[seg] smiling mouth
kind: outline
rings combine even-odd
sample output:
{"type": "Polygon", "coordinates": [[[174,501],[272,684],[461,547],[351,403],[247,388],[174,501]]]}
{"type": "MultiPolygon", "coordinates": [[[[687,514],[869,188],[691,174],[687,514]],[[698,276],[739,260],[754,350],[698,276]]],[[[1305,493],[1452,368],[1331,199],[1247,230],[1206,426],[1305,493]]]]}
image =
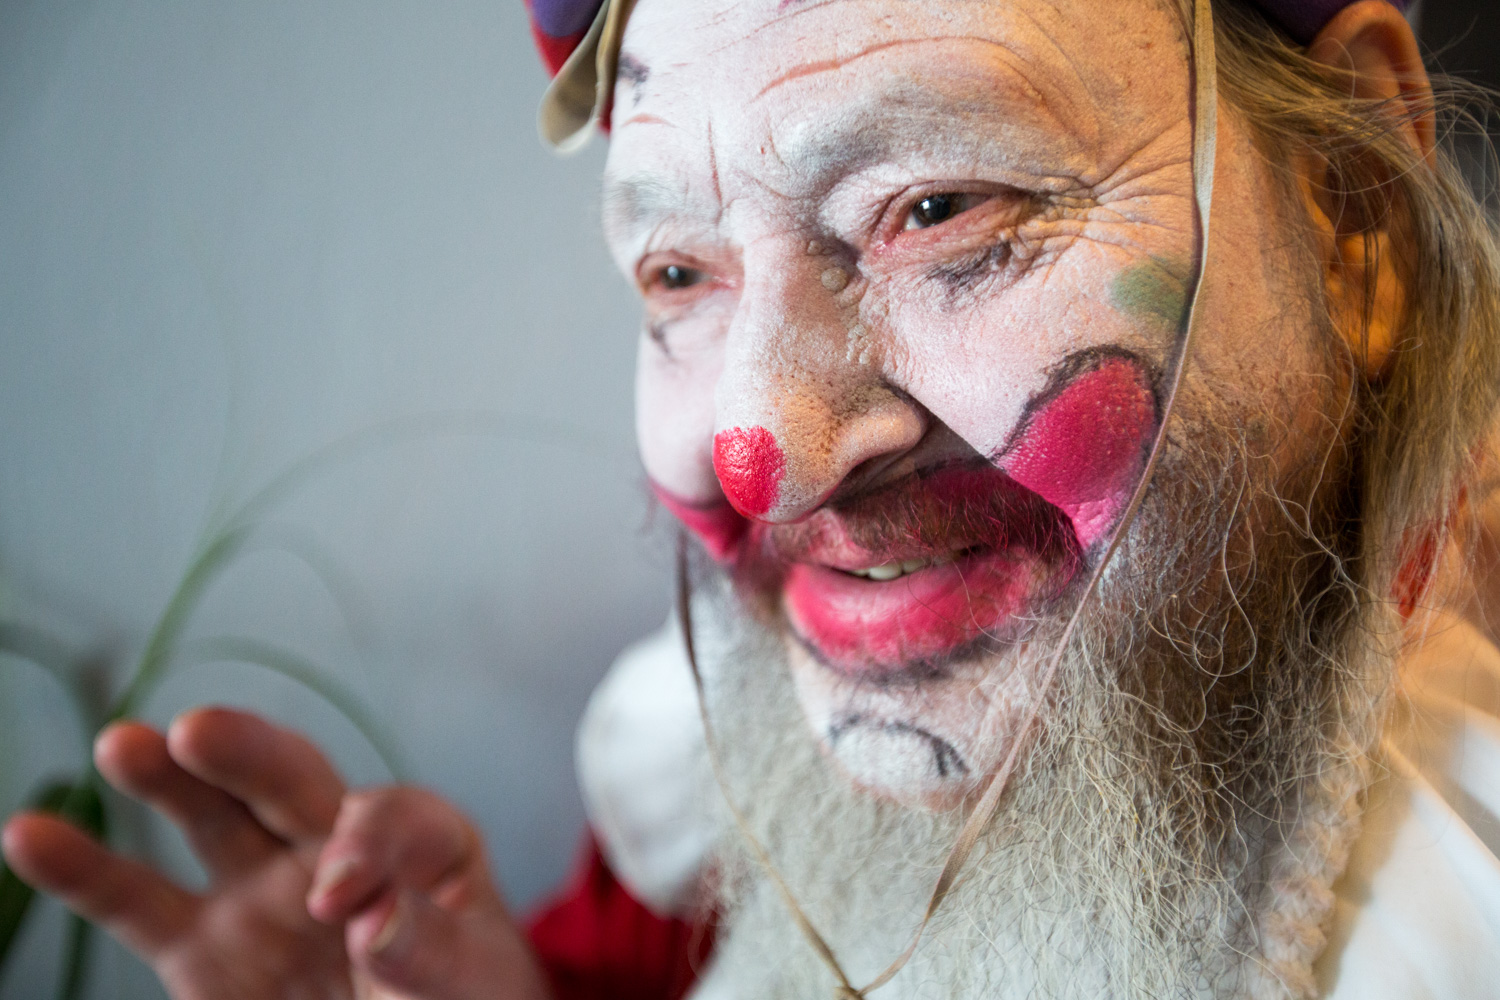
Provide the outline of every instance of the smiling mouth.
{"type": "Polygon", "coordinates": [[[1021,642],[1076,576],[1087,554],[1102,545],[1139,473],[1157,412],[1147,365],[1129,353],[1113,349],[1081,352],[1057,366],[1047,388],[1034,399],[1010,445],[998,456],[926,470],[869,495],[818,511],[801,525],[751,527],[749,543],[783,568],[775,574],[781,608],[795,638],[816,660],[835,673],[875,683],[913,682],[945,675],[955,665],[1021,642]]]}
{"type": "Polygon", "coordinates": [[[821,560],[796,562],[788,567],[781,589],[782,608],[797,639],[824,666],[840,674],[880,683],[913,682],[943,675],[952,664],[1021,640],[1038,612],[1072,580],[1078,563],[1075,546],[1063,544],[1040,550],[1014,545],[974,546],[947,553],[880,562],[866,567],[844,568],[821,560]]]}
{"type": "Polygon", "coordinates": [[[941,674],[954,662],[1020,639],[1038,613],[1072,578],[1080,562],[1078,541],[1064,513],[980,458],[924,470],[874,492],[822,508],[800,524],[751,526],[738,568],[744,580],[773,595],[793,638],[816,660],[835,673],[877,683],[916,682],[941,674]]]}

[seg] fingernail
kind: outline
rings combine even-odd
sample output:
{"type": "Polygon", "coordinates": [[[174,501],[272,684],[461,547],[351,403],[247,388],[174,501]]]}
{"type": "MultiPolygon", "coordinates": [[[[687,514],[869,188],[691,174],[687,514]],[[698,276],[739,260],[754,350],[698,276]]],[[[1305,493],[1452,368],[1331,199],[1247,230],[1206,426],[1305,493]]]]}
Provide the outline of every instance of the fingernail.
{"type": "Polygon", "coordinates": [[[404,912],[406,908],[403,904],[402,899],[398,896],[388,916],[378,932],[369,942],[368,951],[373,955],[379,956],[389,950],[404,928],[404,912]]]}
{"type": "Polygon", "coordinates": [[[345,857],[321,866],[309,894],[310,900],[326,896],[345,882],[358,866],[357,859],[345,857]]]}

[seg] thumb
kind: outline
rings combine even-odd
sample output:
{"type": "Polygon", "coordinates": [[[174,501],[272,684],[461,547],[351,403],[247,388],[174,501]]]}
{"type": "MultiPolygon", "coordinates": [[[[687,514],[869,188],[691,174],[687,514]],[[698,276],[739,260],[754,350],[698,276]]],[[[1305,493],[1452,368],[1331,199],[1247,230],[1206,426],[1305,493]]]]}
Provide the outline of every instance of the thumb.
{"type": "Polygon", "coordinates": [[[421,894],[406,889],[387,894],[346,924],[346,945],[351,963],[382,987],[419,1000],[549,1000],[551,994],[538,961],[512,921],[502,911],[474,910],[462,913],[443,909],[421,894]]]}

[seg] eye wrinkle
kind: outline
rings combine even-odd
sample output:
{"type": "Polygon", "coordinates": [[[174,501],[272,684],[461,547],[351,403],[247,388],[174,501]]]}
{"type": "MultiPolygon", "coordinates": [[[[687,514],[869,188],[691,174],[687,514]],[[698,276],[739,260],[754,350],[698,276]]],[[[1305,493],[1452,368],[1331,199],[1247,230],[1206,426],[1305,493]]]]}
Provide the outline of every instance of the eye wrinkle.
{"type": "Polygon", "coordinates": [[[1003,239],[960,259],[934,268],[929,272],[928,277],[944,286],[948,305],[953,306],[960,296],[971,292],[984,281],[1006,268],[1012,261],[1014,251],[1010,241],[1003,239]]]}
{"type": "Polygon", "coordinates": [[[647,334],[651,341],[656,344],[666,357],[670,359],[673,355],[666,336],[666,325],[665,321],[658,319],[649,321],[646,328],[647,334]]]}

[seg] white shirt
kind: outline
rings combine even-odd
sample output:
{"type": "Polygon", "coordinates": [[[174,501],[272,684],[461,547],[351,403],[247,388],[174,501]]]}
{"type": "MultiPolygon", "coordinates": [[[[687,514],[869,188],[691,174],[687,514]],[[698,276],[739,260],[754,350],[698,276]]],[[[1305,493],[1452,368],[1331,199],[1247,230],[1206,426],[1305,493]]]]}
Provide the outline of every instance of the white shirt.
{"type": "Polygon", "coordinates": [[[1315,967],[1326,996],[1333,1000],[1497,1000],[1500,996],[1500,759],[1500,652],[1470,624],[1440,615],[1420,648],[1402,664],[1401,675],[1410,706],[1409,716],[1386,735],[1384,751],[1392,772],[1372,788],[1359,839],[1343,876],[1335,883],[1336,909],[1328,947],[1315,967]]]}

